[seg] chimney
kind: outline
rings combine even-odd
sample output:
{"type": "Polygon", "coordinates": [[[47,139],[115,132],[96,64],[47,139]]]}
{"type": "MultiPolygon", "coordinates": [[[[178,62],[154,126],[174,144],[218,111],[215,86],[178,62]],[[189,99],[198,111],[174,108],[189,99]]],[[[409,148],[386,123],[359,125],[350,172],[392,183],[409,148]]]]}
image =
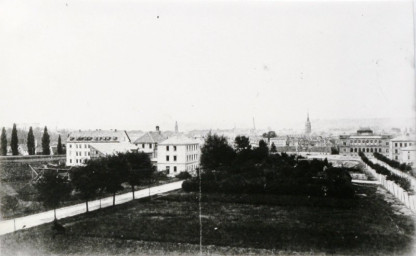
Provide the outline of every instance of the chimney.
{"type": "Polygon", "coordinates": [[[160,135],[160,131],[159,126],[156,126],[156,130],[160,135]]]}

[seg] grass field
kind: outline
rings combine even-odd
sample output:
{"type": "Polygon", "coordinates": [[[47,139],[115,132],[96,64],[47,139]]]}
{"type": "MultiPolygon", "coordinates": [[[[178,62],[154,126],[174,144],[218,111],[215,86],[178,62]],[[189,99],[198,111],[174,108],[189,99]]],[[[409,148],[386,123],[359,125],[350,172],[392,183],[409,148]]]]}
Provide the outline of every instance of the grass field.
{"type": "MultiPolygon", "coordinates": [[[[265,195],[235,195],[207,194],[202,196],[202,241],[204,254],[271,254],[290,255],[299,253],[305,255],[412,255],[415,232],[413,215],[400,209],[390,196],[386,202],[384,191],[374,186],[355,186],[358,196],[353,199],[344,199],[265,195]]],[[[61,220],[67,230],[66,234],[52,238],[51,225],[45,225],[1,237],[2,255],[16,255],[16,251],[33,255],[58,254],[94,255],[111,254],[154,254],[177,253],[193,255],[199,252],[200,230],[198,207],[198,194],[180,192],[176,192],[150,201],[136,201],[83,215],[61,220]]]]}
{"type": "MultiPolygon", "coordinates": [[[[25,160],[7,161],[0,161],[0,205],[5,196],[12,196],[18,200],[17,208],[13,211],[4,207],[0,207],[0,214],[2,219],[9,219],[28,215],[44,211],[51,210],[50,208],[45,208],[42,203],[37,200],[37,192],[31,183],[31,170],[29,166],[35,167],[39,167],[48,163],[57,164],[63,161],[62,159],[47,160],[39,159],[23,159],[25,160]]],[[[76,195],[72,195],[63,202],[61,203],[61,207],[85,202],[76,195]]],[[[175,178],[167,178],[169,179],[156,181],[151,185],[153,186],[167,183],[179,180],[175,178]]],[[[116,194],[119,194],[131,192],[131,187],[127,184],[123,184],[124,189],[116,194]]],[[[94,199],[98,199],[101,197],[113,196],[111,193],[105,193],[102,195],[97,195],[94,199]]],[[[149,185],[142,185],[134,187],[137,190],[149,187],[149,185]]]]}

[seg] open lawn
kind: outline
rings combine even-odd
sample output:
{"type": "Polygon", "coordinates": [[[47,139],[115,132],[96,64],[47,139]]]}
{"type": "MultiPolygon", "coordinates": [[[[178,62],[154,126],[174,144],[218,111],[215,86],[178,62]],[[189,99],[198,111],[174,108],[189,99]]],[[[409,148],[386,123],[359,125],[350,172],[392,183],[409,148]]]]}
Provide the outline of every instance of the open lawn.
{"type": "MultiPolygon", "coordinates": [[[[369,185],[362,186],[354,185],[358,196],[353,199],[320,198],[299,196],[204,194],[202,198],[202,249],[204,254],[278,254],[283,255],[300,253],[306,255],[412,255],[415,234],[414,215],[406,211],[400,211],[400,207],[390,197],[386,198],[385,192],[377,186],[369,185]]],[[[175,254],[195,254],[199,252],[200,232],[198,205],[198,194],[178,191],[149,201],[136,201],[60,221],[66,228],[66,234],[52,238],[51,224],[41,226],[7,235],[1,237],[1,255],[16,255],[16,251],[33,255],[58,254],[83,254],[87,255],[118,254],[164,254],[168,252],[175,254]]]]}

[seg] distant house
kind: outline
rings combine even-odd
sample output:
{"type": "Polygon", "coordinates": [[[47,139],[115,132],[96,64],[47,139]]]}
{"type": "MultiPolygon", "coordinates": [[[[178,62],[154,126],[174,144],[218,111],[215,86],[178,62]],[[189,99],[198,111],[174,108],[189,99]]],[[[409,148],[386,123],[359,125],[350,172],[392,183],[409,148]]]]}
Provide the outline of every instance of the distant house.
{"type": "Polygon", "coordinates": [[[138,150],[147,153],[151,159],[154,164],[157,161],[158,149],[158,144],[163,141],[167,139],[167,137],[162,134],[159,128],[159,126],[156,126],[156,131],[151,132],[147,132],[133,142],[133,144],[137,146],[138,150]]]}
{"type": "Polygon", "coordinates": [[[93,131],[84,131],[74,132],[69,135],[66,142],[66,166],[76,166],[83,165],[87,160],[91,159],[91,146],[107,145],[107,147],[119,147],[118,143],[119,144],[130,144],[130,139],[126,131],[108,130],[97,130],[93,131]]]}
{"type": "Polygon", "coordinates": [[[402,163],[410,164],[414,169],[416,161],[416,145],[412,145],[412,146],[405,147],[400,149],[400,156],[398,160],[402,163]]]}
{"type": "Polygon", "coordinates": [[[390,156],[389,154],[390,159],[398,161],[401,161],[401,149],[406,148],[410,146],[416,145],[416,140],[415,135],[406,134],[395,138],[391,139],[390,144],[390,156]]]}
{"type": "Polygon", "coordinates": [[[138,151],[137,147],[133,144],[127,143],[111,143],[105,144],[101,143],[97,143],[95,144],[91,144],[90,147],[90,155],[91,159],[95,159],[96,158],[110,156],[115,155],[119,153],[123,153],[136,152],[138,151]]]}
{"type": "Polygon", "coordinates": [[[187,171],[191,173],[195,173],[196,169],[199,167],[201,151],[200,150],[200,141],[198,140],[181,135],[177,135],[167,139],[159,143],[158,147],[157,164],[157,171],[167,171],[169,176],[173,176],[181,172],[187,171]]]}

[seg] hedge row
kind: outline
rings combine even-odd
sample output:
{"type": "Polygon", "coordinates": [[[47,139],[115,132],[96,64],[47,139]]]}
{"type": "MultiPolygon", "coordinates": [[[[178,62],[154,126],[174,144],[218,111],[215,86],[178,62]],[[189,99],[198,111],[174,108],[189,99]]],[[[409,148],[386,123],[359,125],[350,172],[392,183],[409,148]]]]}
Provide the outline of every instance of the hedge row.
{"type": "Polygon", "coordinates": [[[363,152],[360,152],[359,155],[363,161],[365,163],[373,169],[378,173],[385,176],[387,180],[390,180],[394,182],[406,191],[410,191],[411,189],[411,184],[409,180],[408,179],[395,174],[386,168],[380,165],[376,164],[375,164],[367,158],[363,152]]]}
{"type": "Polygon", "coordinates": [[[411,166],[407,164],[398,162],[399,161],[392,160],[379,153],[375,152],[377,153],[374,153],[374,157],[381,161],[385,162],[387,164],[393,168],[400,170],[413,176],[416,177],[415,174],[413,174],[411,166]]]}

